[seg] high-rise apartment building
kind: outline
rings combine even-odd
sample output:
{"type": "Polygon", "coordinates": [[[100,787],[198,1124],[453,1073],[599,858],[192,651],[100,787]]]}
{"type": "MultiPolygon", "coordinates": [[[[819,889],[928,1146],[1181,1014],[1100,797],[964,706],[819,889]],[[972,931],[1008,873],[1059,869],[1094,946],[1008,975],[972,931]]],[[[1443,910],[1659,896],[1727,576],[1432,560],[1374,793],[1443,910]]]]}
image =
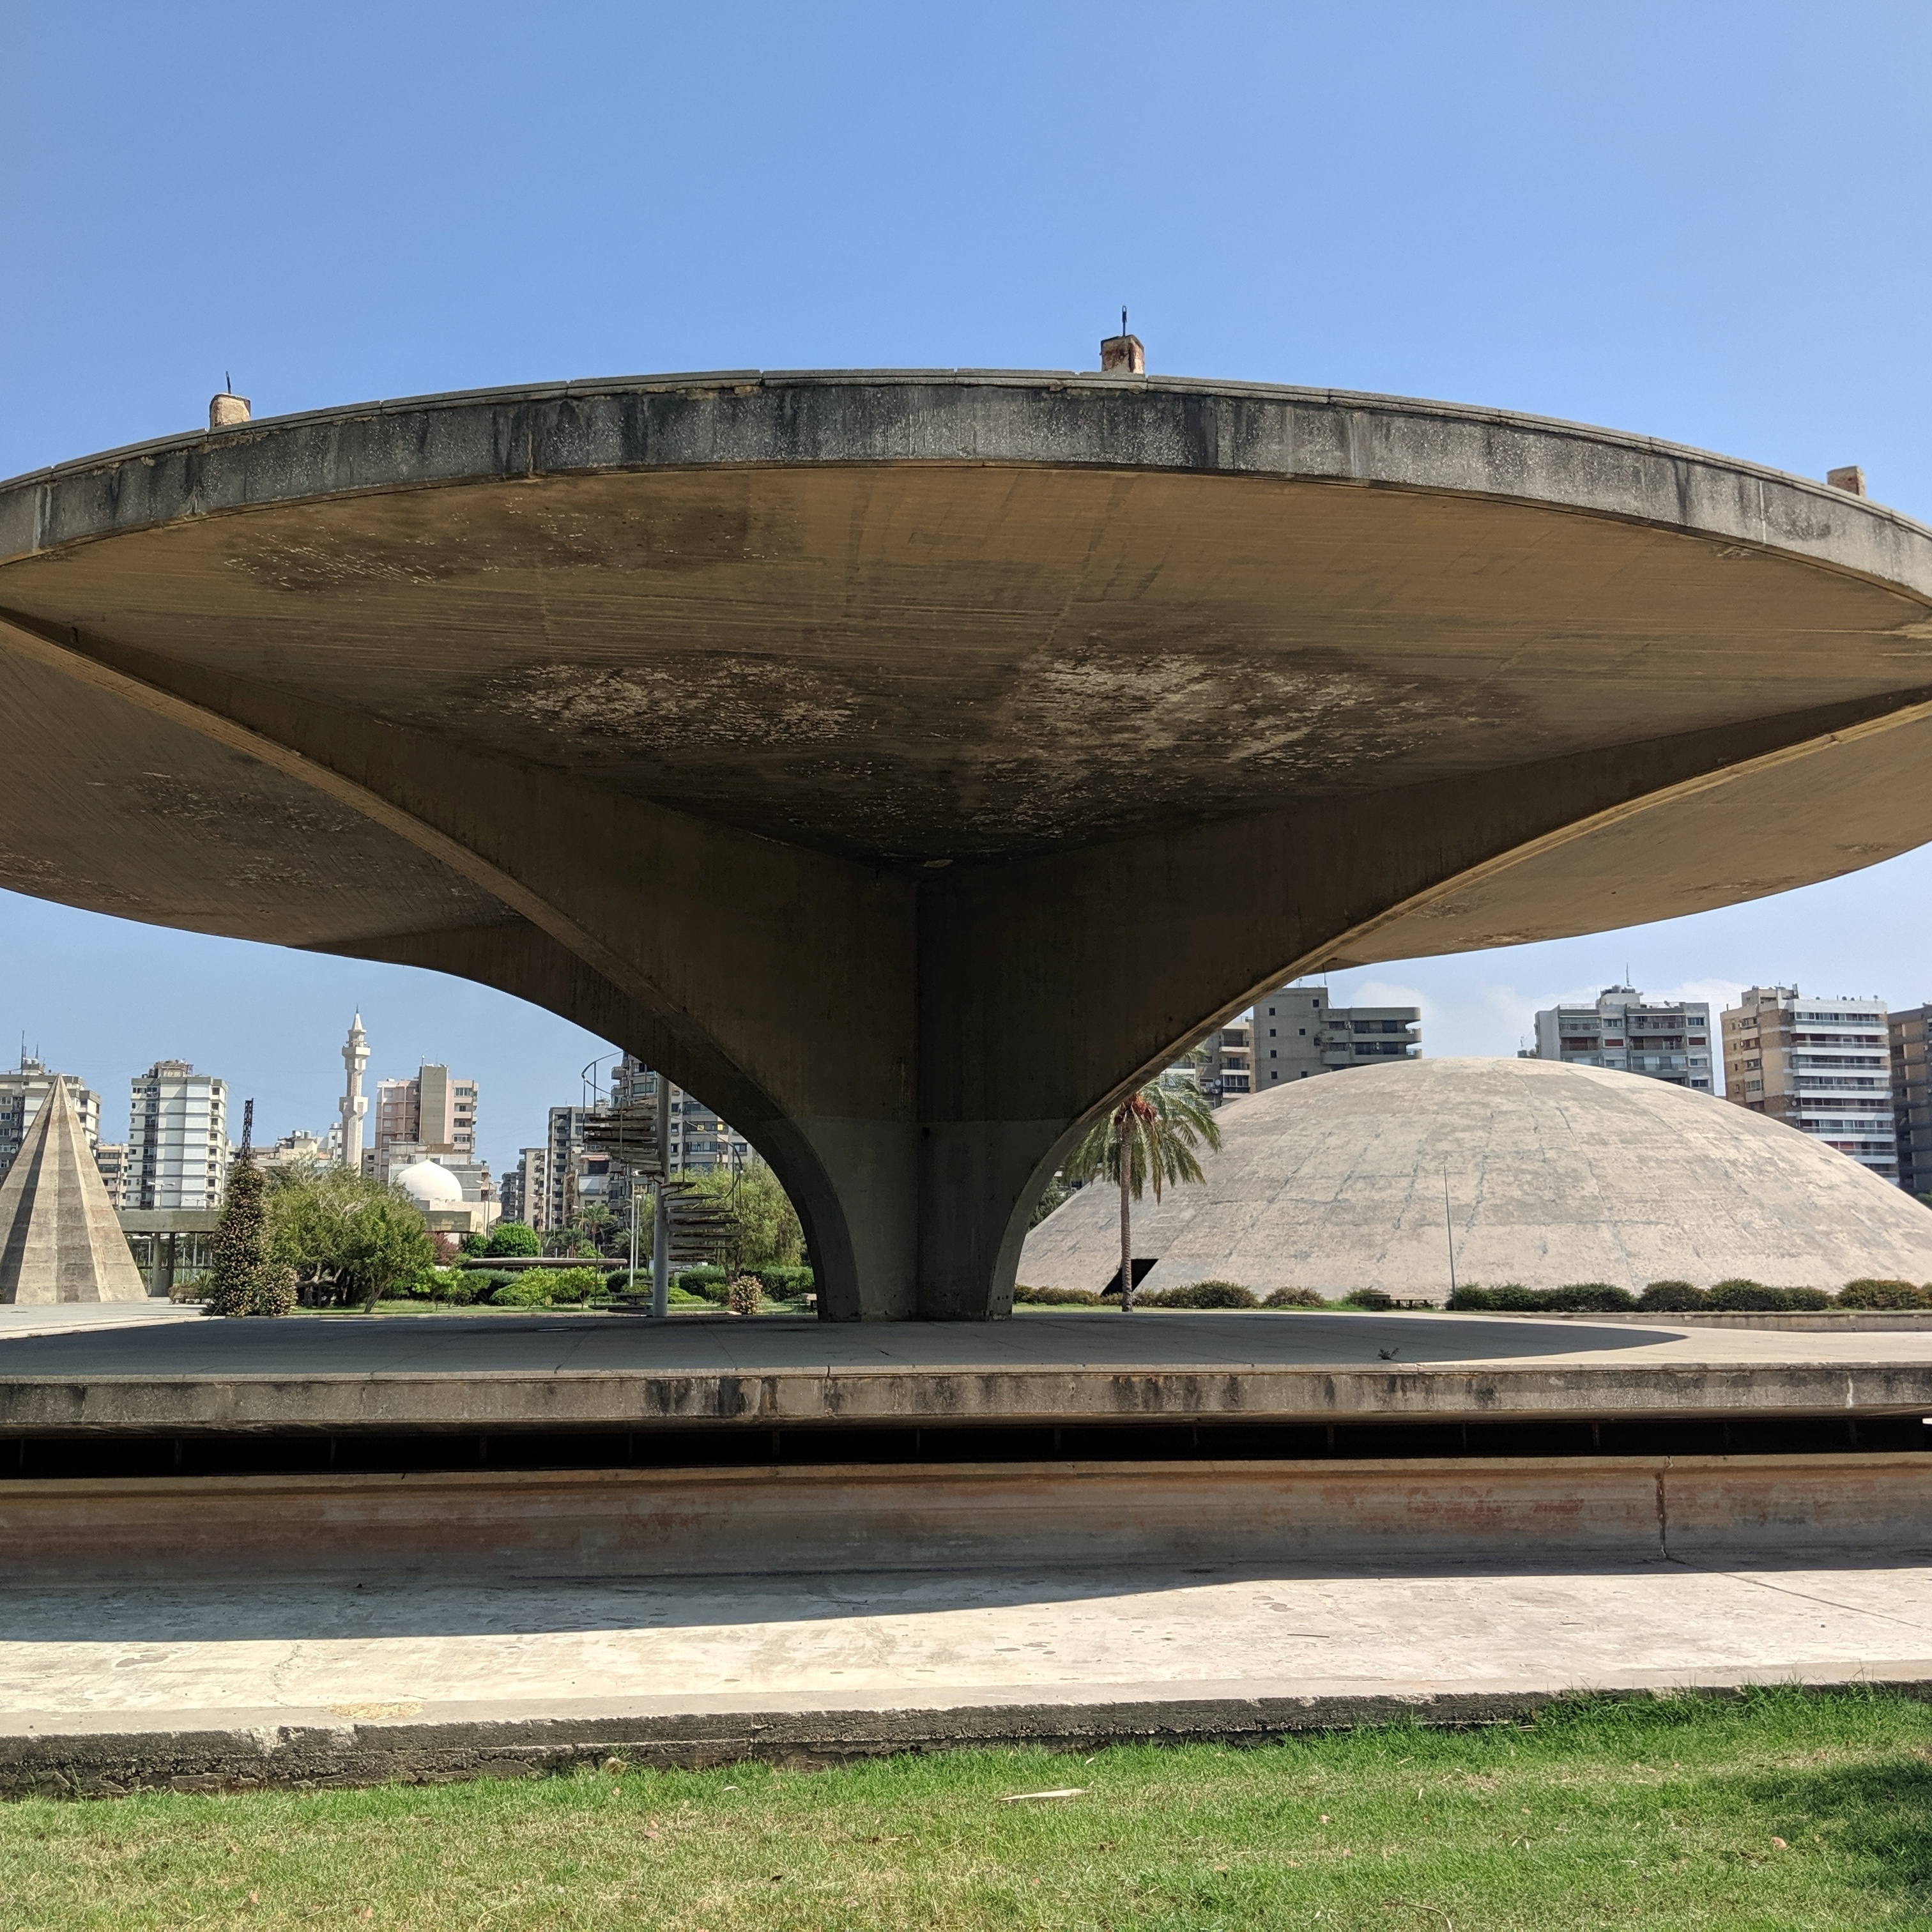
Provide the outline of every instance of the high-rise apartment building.
{"type": "Polygon", "coordinates": [[[1274,1084],[1333,1070],[1420,1057],[1420,1014],[1416,1007],[1340,1007],[1331,1005],[1327,988],[1290,985],[1258,999],[1252,1015],[1250,1052],[1253,1090],[1263,1092],[1274,1084]]]}
{"type": "Polygon", "coordinates": [[[1923,1005],[1888,1016],[1889,1054],[1899,1185],[1921,1198],[1932,1198],[1932,1064],[1928,1064],[1928,1034],[1932,1034],[1932,1006],[1923,1005]]]}
{"type": "Polygon", "coordinates": [[[94,1149],[96,1163],[111,1204],[118,1210],[124,1205],[123,1190],[126,1172],[128,1150],[127,1144],[99,1142],[94,1149]]]}
{"type": "Polygon", "coordinates": [[[55,1080],[64,1083],[89,1148],[98,1150],[100,1142],[100,1105],[99,1096],[86,1087],[77,1076],[53,1073],[38,1058],[23,1057],[17,1070],[0,1073],[0,1178],[8,1171],[55,1080]]]}
{"type": "Polygon", "coordinates": [[[1892,1081],[1891,1035],[1885,1004],[1875,999],[1803,999],[1794,986],[1751,987],[1722,1016],[1726,1098],[1817,1138],[1890,1180],[1900,1178],[1892,1081]]]}
{"type": "Polygon", "coordinates": [[[547,1231],[566,1228],[574,1217],[578,1204],[578,1163],[584,1148],[583,1122],[592,1109],[580,1106],[560,1106],[549,1109],[548,1140],[544,1152],[542,1196],[542,1221],[532,1220],[532,1225],[547,1231]]]}
{"type": "Polygon", "coordinates": [[[1708,1002],[1646,1002],[1636,988],[1621,985],[1604,988],[1592,1005],[1545,1009],[1535,1014],[1536,1058],[1627,1071],[1699,1091],[1714,1092],[1715,1055],[1708,1002]]]}
{"type": "Polygon", "coordinates": [[[225,1081],[195,1072],[188,1062],[162,1060],[130,1082],[130,1123],[122,1192],[123,1207],[143,1210],[219,1208],[225,1190],[230,1153],[226,1132],[225,1081]]]}
{"type": "MultiPolygon", "coordinates": [[[[669,1172],[674,1175],[700,1175],[742,1164],[752,1156],[749,1143],[716,1113],[673,1083],[670,1090],[670,1124],[669,1172]]],[[[611,1103],[616,1106],[656,1099],[658,1074],[634,1056],[626,1056],[611,1074],[611,1103]]],[[[620,1185],[616,1191],[627,1210],[628,1198],[620,1185]]]]}
{"type": "Polygon", "coordinates": [[[503,1219],[520,1222],[539,1231],[549,1226],[548,1149],[544,1146],[520,1149],[518,1164],[506,1176],[502,1184],[503,1219]]]}
{"type": "Polygon", "coordinates": [[[1252,1041],[1251,1017],[1245,1016],[1208,1035],[1194,1051],[1191,1058],[1202,1092],[1214,1106],[1252,1091],[1252,1041]]]}
{"type": "Polygon", "coordinates": [[[446,1065],[425,1063],[412,1079],[380,1081],[376,1086],[373,1144],[364,1161],[364,1171],[386,1183],[403,1167],[427,1156],[460,1163],[474,1162],[478,1088],[476,1081],[453,1078],[446,1065]]]}

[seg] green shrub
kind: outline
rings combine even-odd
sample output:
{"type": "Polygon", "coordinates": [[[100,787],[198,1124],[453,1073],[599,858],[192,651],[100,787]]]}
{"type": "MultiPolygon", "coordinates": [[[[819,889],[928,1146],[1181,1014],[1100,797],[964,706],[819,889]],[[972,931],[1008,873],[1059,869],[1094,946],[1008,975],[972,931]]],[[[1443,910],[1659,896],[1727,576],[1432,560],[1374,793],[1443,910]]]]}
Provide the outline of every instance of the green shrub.
{"type": "Polygon", "coordinates": [[[1047,1306],[1102,1306],[1103,1297],[1097,1291],[1051,1287],[1032,1287],[1018,1284],[1014,1294],[1015,1302],[1047,1306]]]}
{"type": "Polygon", "coordinates": [[[1562,1312],[1614,1312],[1638,1305],[1629,1292],[1609,1284],[1585,1284],[1549,1290],[1534,1290],[1519,1283],[1488,1286],[1476,1284],[1460,1286],[1444,1306],[1452,1310],[1537,1313],[1562,1312]]]}
{"type": "Polygon", "coordinates": [[[1329,1305],[1319,1293],[1312,1289],[1284,1288],[1274,1291],[1264,1298],[1262,1304],[1265,1309],[1324,1309],[1329,1305]]]}
{"type": "Polygon", "coordinates": [[[1543,1298],[1545,1309],[1550,1312],[1618,1312],[1631,1310],[1637,1306],[1636,1298],[1622,1286],[1604,1283],[1586,1283],[1562,1286],[1548,1292],[1543,1298]]]}
{"type": "Polygon", "coordinates": [[[1784,1291],[1787,1310],[1805,1311],[1828,1310],[1833,1305],[1832,1297],[1823,1291],[1810,1287],[1787,1287],[1784,1291]]]}
{"type": "Polygon", "coordinates": [[[1735,1278],[1714,1284],[1708,1296],[1706,1306],[1712,1310],[1729,1312],[1780,1311],[1787,1306],[1784,1290],[1742,1278],[1735,1278]]]}
{"type": "Polygon", "coordinates": [[[1136,1305],[1168,1308],[1197,1310],[1252,1309],[1260,1306],[1256,1295],[1245,1286],[1229,1282],[1210,1280],[1182,1285],[1136,1297],[1136,1305]]]}
{"type": "Polygon", "coordinates": [[[721,1306],[725,1303],[729,1279],[722,1268],[712,1264],[704,1264],[684,1270],[674,1277],[676,1284],[688,1293],[696,1295],[721,1306]]]}
{"type": "Polygon", "coordinates": [[[407,1292],[412,1297],[438,1304],[465,1305],[476,1299],[475,1277],[460,1268],[430,1268],[424,1270],[409,1286],[407,1292]]]}
{"type": "Polygon", "coordinates": [[[490,1298],[491,1305],[508,1308],[548,1306],[556,1299],[555,1290],[560,1279],[558,1271],[541,1268],[512,1274],[495,1288],[490,1298]]]}
{"type": "Polygon", "coordinates": [[[1343,1298],[1345,1304],[1363,1310],[1378,1310],[1393,1308],[1394,1298],[1383,1290],[1371,1288],[1352,1291],[1343,1298]]]}
{"type": "Polygon", "coordinates": [[[782,1266],[775,1264],[748,1271],[756,1277],[765,1296],[774,1300],[796,1301],[814,1291],[814,1276],[809,1266],[782,1266]]]}
{"type": "Polygon", "coordinates": [[[1688,1312],[1705,1307],[1708,1299],[1704,1291],[1687,1281],[1664,1280],[1648,1284],[1638,1298],[1638,1307],[1648,1311],[1671,1312],[1688,1312]]]}
{"type": "Polygon", "coordinates": [[[1932,1292],[1907,1281],[1865,1278],[1848,1282],[1837,1298],[1838,1305],[1844,1308],[1876,1310],[1901,1310],[1932,1307],[1932,1292]]]}
{"type": "Polygon", "coordinates": [[[602,1270],[580,1267],[560,1271],[555,1274],[550,1293],[551,1300],[559,1304],[579,1304],[603,1293],[607,1280],[602,1270]]]}
{"type": "Polygon", "coordinates": [[[1544,1304],[1540,1294],[1520,1284],[1505,1283],[1487,1286],[1472,1285],[1460,1288],[1448,1304],[1452,1307],[1524,1312],[1540,1312],[1544,1304]]]}
{"type": "Polygon", "coordinates": [[[535,1257],[542,1253],[541,1238],[535,1230],[524,1223],[512,1221],[500,1221],[490,1232],[488,1240],[482,1245],[482,1252],[490,1257],[535,1257]]]}

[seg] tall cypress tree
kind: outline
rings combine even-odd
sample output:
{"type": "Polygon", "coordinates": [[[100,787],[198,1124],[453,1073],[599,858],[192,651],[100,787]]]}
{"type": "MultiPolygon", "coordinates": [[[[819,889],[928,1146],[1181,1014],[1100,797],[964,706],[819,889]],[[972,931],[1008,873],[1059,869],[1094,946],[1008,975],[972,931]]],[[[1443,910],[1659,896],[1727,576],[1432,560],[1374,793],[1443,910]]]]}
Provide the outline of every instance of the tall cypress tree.
{"type": "Polygon", "coordinates": [[[220,1218],[214,1237],[212,1262],[206,1304],[212,1314],[238,1317],[255,1312],[256,1280],[267,1259],[268,1232],[263,1178],[256,1167],[251,1154],[244,1150],[232,1166],[220,1218]]]}
{"type": "Polygon", "coordinates": [[[209,1289],[205,1300],[212,1313],[228,1316],[286,1315],[296,1304],[293,1271],[270,1259],[265,1180],[246,1148],[232,1167],[221,1216],[214,1235],[209,1289]]]}

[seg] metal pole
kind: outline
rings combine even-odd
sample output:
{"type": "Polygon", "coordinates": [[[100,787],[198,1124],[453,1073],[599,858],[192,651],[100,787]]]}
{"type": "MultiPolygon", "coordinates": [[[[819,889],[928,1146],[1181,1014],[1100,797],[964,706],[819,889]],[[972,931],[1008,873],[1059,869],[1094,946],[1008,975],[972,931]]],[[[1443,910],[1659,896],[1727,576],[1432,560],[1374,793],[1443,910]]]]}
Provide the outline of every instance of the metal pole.
{"type": "Polygon", "coordinates": [[[1445,1164],[1443,1172],[1445,1220],[1451,1299],[1454,1298],[1456,1291],[1455,1270],[1453,1220],[1451,1217],[1448,1177],[1445,1164]]]}
{"type": "Polygon", "coordinates": [[[668,1190],[665,1184],[669,1177],[670,1084],[664,1072],[656,1071],[656,1131],[659,1172],[653,1226],[652,1316],[658,1318],[668,1318],[670,1236],[668,1190]]]}

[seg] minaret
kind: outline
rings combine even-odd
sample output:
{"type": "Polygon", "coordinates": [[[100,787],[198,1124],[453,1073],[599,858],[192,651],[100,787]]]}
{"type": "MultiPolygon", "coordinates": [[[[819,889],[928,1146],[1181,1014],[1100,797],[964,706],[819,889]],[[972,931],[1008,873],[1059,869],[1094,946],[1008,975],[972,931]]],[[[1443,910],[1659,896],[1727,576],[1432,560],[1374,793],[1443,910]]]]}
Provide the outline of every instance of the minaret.
{"type": "Polygon", "coordinates": [[[358,1010],[355,1017],[342,1052],[346,1075],[345,1091],[340,1104],[342,1130],[341,1164],[352,1172],[362,1172],[364,1120],[369,1104],[362,1092],[362,1078],[370,1054],[358,1010]]]}

